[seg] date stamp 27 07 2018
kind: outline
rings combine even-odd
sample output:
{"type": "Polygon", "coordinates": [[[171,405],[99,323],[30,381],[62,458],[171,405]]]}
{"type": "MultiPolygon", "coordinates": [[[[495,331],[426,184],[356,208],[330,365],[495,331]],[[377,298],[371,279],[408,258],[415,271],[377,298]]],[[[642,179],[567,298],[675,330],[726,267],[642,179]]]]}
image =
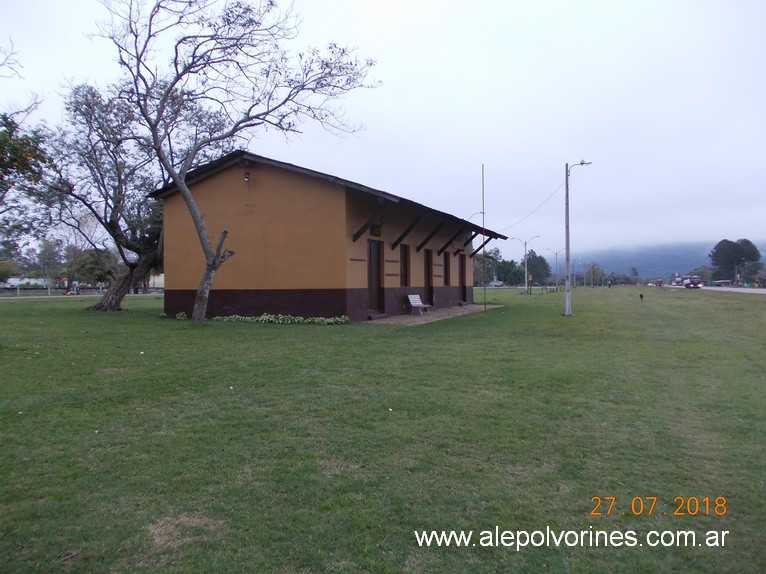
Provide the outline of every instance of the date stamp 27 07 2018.
{"type": "Polygon", "coordinates": [[[619,504],[617,498],[613,496],[594,496],[590,499],[594,506],[589,514],[593,516],[627,515],[636,516],[647,516],[657,514],[676,516],[724,516],[727,512],[727,499],[723,496],[712,497],[708,496],[703,497],[691,496],[687,497],[681,496],[674,497],[671,505],[664,506],[662,502],[658,503],[658,496],[635,496],[631,498],[629,506],[619,504]]]}

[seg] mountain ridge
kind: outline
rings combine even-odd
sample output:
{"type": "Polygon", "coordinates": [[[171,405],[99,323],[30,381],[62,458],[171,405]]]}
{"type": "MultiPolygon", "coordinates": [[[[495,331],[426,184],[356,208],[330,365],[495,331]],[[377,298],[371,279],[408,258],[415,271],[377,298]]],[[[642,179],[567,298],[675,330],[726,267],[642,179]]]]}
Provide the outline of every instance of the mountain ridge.
{"type": "MultiPolygon", "coordinates": [[[[711,266],[709,254],[718,242],[674,243],[624,248],[617,248],[602,250],[589,250],[572,254],[571,260],[576,273],[581,274],[590,262],[595,262],[607,273],[630,275],[631,269],[636,268],[640,277],[649,280],[656,278],[667,279],[676,274],[684,275],[697,268],[711,266]]],[[[766,246],[766,241],[752,241],[764,255],[762,245],[766,246]]],[[[563,261],[559,257],[559,273],[563,273],[563,261]]],[[[554,260],[548,259],[554,274],[554,260]]]]}

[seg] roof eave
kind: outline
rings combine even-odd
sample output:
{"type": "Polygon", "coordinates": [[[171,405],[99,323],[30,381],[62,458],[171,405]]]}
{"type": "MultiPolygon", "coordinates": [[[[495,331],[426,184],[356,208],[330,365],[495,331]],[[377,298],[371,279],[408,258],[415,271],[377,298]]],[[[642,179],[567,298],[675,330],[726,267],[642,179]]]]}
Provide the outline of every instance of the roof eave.
{"type": "MultiPolygon", "coordinates": [[[[242,150],[238,150],[225,155],[218,159],[191,170],[186,176],[187,185],[192,185],[217,173],[238,164],[244,167],[259,164],[268,165],[304,175],[317,178],[362,192],[405,206],[411,207],[418,211],[444,219],[463,226],[471,231],[493,239],[507,240],[506,236],[456,216],[431,208],[408,199],[335,176],[277,160],[258,155],[242,150]]],[[[149,194],[153,198],[164,199],[177,191],[176,184],[170,184],[149,194]]]]}

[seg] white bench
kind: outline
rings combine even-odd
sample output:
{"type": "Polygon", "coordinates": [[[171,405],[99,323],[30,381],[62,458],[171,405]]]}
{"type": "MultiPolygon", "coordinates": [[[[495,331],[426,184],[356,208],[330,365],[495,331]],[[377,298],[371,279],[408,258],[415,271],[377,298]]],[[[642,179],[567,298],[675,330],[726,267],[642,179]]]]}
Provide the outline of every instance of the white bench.
{"type": "Polygon", "coordinates": [[[419,311],[422,316],[424,308],[429,314],[431,305],[425,304],[422,301],[419,295],[408,295],[409,304],[411,308],[411,314],[414,314],[415,309],[419,310],[419,311]]]}

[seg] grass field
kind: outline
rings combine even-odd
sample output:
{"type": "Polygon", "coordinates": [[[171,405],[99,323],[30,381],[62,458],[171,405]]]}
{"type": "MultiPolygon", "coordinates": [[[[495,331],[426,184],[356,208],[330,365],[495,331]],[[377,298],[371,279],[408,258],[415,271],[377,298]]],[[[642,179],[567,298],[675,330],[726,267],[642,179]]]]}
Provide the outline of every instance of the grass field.
{"type": "Polygon", "coordinates": [[[361,324],[329,326],[211,323],[196,329],[189,322],[162,318],[160,298],[129,298],[125,313],[99,314],[84,311],[84,299],[0,301],[0,422],[0,571],[333,573],[340,572],[469,573],[518,572],[766,572],[766,402],[765,383],[766,297],[655,287],[638,292],[637,288],[575,289],[573,317],[562,317],[563,294],[523,295],[511,290],[490,290],[490,302],[502,308],[421,326],[361,324]],[[585,531],[586,546],[572,545],[485,546],[496,531],[585,531]],[[473,530],[469,547],[419,546],[414,531],[473,530]],[[701,546],[649,546],[645,537],[649,531],[694,531],[701,546]],[[587,537],[598,531],[635,533],[637,545],[587,547],[587,537]],[[707,531],[728,531],[723,546],[705,547],[707,531]]]}

